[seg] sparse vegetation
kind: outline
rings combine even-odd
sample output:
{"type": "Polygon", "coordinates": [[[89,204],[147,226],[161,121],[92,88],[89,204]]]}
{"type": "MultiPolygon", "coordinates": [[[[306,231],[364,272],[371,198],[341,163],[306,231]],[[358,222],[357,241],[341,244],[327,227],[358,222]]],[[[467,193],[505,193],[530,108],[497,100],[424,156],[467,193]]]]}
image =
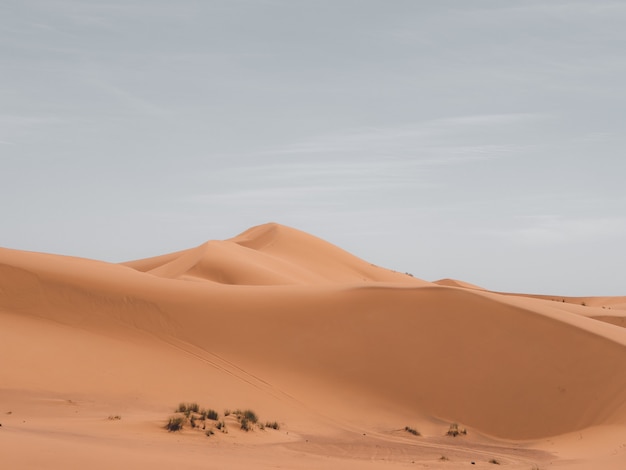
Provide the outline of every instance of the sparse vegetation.
{"type": "Polygon", "coordinates": [[[173,432],[180,431],[183,427],[184,421],[186,420],[182,417],[178,416],[174,417],[171,417],[165,427],[169,432],[173,432]]]}
{"type": "Polygon", "coordinates": [[[447,456],[443,455],[442,455],[439,460],[444,461],[449,461],[449,458],[447,456]]]}
{"type": "Polygon", "coordinates": [[[240,421],[240,425],[241,429],[247,432],[251,430],[251,423],[247,418],[243,417],[240,421]]]}
{"type": "Polygon", "coordinates": [[[111,415],[106,419],[111,420],[121,420],[121,416],[119,415],[111,415]]]}
{"type": "Polygon", "coordinates": [[[238,409],[234,413],[238,420],[242,420],[245,419],[249,421],[254,424],[258,422],[258,418],[256,414],[252,410],[248,409],[244,410],[243,411],[238,409]]]}
{"type": "Polygon", "coordinates": [[[409,426],[405,426],[404,430],[407,432],[412,434],[416,436],[420,436],[421,434],[415,429],[409,426]]]}
{"type": "MultiPolygon", "coordinates": [[[[218,430],[223,433],[227,433],[225,419],[220,420],[218,412],[210,408],[200,408],[197,403],[191,403],[181,402],[175,411],[177,415],[170,418],[165,427],[168,431],[173,432],[181,430],[185,424],[189,424],[190,428],[200,430],[207,436],[211,436],[218,430]],[[209,420],[216,422],[212,426],[209,420]],[[198,421],[202,421],[201,425],[198,421]]],[[[267,427],[277,430],[281,428],[277,421],[259,422],[258,415],[253,411],[249,409],[238,409],[232,413],[229,409],[225,409],[224,416],[234,415],[239,423],[241,429],[247,432],[252,430],[256,427],[263,430],[267,427]]],[[[108,419],[114,419],[112,416],[108,419]]]]}
{"type": "Polygon", "coordinates": [[[500,463],[497,459],[493,458],[489,460],[489,463],[497,465],[500,465],[500,463]]]}
{"type": "Polygon", "coordinates": [[[192,412],[199,413],[200,411],[199,405],[196,403],[185,403],[181,402],[178,406],[178,408],[174,411],[182,413],[188,413],[192,412]]]}
{"type": "Polygon", "coordinates": [[[468,431],[464,428],[459,428],[459,427],[458,423],[452,423],[449,428],[446,434],[447,436],[456,437],[460,435],[466,435],[468,431]]]}

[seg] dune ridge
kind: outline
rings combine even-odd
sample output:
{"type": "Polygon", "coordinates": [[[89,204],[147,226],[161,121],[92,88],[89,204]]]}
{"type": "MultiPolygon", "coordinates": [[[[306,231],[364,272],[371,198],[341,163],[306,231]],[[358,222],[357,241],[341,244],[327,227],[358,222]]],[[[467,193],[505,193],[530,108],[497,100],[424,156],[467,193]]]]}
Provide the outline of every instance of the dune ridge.
{"type": "MultiPolygon", "coordinates": [[[[328,404],[343,396],[347,401],[368,403],[427,420],[455,421],[486,435],[507,439],[538,439],[605,425],[626,426],[626,328],[593,318],[609,312],[601,306],[622,306],[623,298],[586,299],[587,306],[540,296],[495,293],[460,281],[444,280],[431,283],[372,265],[318,238],[276,223],[255,227],[226,241],[209,241],[197,247],[161,256],[116,264],[64,256],[0,249],[0,314],[4,327],[1,353],[19,358],[0,379],[0,391],[20,389],[123,396],[135,393],[155,406],[200,389],[224,402],[228,396],[244,397],[271,410],[289,410],[295,421],[308,412],[328,416],[328,404]],[[194,374],[192,364],[202,369],[204,377],[185,384],[185,377],[194,374]],[[80,355],[98,366],[90,369],[75,352],[81,347],[80,355]],[[113,345],[126,353],[125,357],[107,352],[113,345]],[[42,351],[41,355],[20,355],[20,349],[42,351]],[[174,383],[159,385],[164,376],[173,377],[174,383]],[[159,358],[159,367],[150,364],[150,355],[159,358]],[[215,381],[225,384],[223,391],[215,391],[215,381]],[[57,352],[46,356],[45,348],[57,352]]],[[[368,421],[348,406],[336,405],[344,423],[368,421]]]]}
{"type": "Polygon", "coordinates": [[[424,285],[428,283],[409,276],[372,265],[325,241],[299,230],[274,223],[269,223],[246,230],[237,236],[225,241],[209,241],[195,248],[152,258],[126,262],[121,264],[137,270],[163,277],[177,279],[204,280],[223,284],[244,285],[271,285],[361,282],[388,282],[424,285]]]}

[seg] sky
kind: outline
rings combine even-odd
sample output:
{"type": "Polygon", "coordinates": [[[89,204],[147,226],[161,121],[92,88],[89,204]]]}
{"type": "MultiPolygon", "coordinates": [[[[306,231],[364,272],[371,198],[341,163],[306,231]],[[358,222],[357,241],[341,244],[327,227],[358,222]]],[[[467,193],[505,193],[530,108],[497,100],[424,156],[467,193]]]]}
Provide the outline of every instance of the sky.
{"type": "Polygon", "coordinates": [[[626,1],[440,0],[42,0],[2,0],[0,12],[0,246],[119,262],[190,248],[210,239],[227,239],[252,226],[273,221],[314,234],[370,262],[427,280],[456,278],[494,290],[569,295],[626,295],[626,1]]]}

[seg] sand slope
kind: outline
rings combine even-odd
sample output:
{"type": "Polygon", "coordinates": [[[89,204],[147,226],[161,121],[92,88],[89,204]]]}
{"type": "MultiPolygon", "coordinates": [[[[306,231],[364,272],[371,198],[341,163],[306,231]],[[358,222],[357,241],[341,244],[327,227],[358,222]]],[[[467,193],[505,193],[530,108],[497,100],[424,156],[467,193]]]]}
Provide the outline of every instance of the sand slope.
{"type": "Polygon", "coordinates": [[[0,249],[0,354],[6,359],[0,379],[0,397],[27,409],[15,396],[72,396],[125,409],[132,417],[136,408],[153,422],[181,399],[207,399],[219,406],[254,406],[289,422],[301,433],[319,433],[323,429],[383,431],[412,419],[437,435],[448,422],[458,421],[474,432],[507,439],[537,439],[603,426],[626,427],[626,329],[592,318],[607,313],[607,304],[619,308],[624,299],[586,299],[585,303],[556,301],[552,298],[494,293],[457,281],[431,283],[376,267],[318,238],[278,224],[266,224],[226,241],[211,241],[192,249],[119,265],[77,258],[0,249]]]}

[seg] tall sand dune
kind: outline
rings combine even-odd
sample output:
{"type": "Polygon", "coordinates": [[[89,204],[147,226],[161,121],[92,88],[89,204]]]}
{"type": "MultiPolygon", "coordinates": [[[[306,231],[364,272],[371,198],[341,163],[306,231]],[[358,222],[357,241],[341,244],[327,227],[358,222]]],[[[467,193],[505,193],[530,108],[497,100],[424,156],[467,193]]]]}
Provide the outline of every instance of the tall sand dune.
{"type": "Polygon", "coordinates": [[[134,405],[150,416],[189,397],[205,397],[220,406],[256,406],[290,420],[299,432],[290,437],[337,426],[347,432],[360,425],[370,432],[383,432],[387,423],[415,419],[431,430],[438,423],[456,422],[481,435],[510,440],[542,439],[605,426],[626,430],[626,330],[615,321],[596,321],[612,304],[617,312],[625,298],[585,298],[584,304],[549,297],[494,293],[460,281],[445,280],[431,283],[372,265],[318,238],[274,223],[256,227],[226,241],[210,241],[191,249],[157,257],[119,264],[0,248],[0,352],[5,359],[0,380],[0,398],[26,408],[15,396],[75,396],[104,403],[114,403],[131,414],[134,405]]]}

